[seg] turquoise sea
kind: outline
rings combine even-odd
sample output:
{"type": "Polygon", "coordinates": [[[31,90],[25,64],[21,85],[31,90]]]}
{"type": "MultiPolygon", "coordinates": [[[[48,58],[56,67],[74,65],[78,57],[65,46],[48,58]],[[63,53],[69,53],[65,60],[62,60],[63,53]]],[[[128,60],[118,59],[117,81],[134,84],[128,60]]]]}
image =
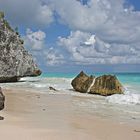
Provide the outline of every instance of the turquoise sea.
{"type": "MultiPolygon", "coordinates": [[[[119,80],[124,86],[127,90],[127,87],[131,92],[133,89],[133,93],[135,93],[140,94],[140,73],[88,73],[88,75],[93,75],[97,77],[98,76],[102,76],[100,75],[107,74],[116,75],[119,80]]],[[[43,77],[54,78],[66,78],[71,79],[75,77],[76,77],[77,74],[73,73],[44,73],[39,77],[45,78],[43,77]]]]}
{"type": "MultiPolygon", "coordinates": [[[[21,89],[21,88],[28,92],[29,91],[33,91],[42,94],[50,94],[48,95],[57,94],[63,94],[70,97],[71,99],[72,105],[77,107],[79,108],[86,113],[91,113],[94,115],[107,119],[117,120],[121,122],[133,122],[140,123],[140,73],[108,73],[111,74],[116,75],[124,87],[125,91],[125,95],[113,95],[108,97],[104,97],[97,95],[93,95],[85,93],[79,93],[72,90],[71,81],[77,74],[73,73],[69,74],[65,73],[61,74],[62,73],[43,73],[41,76],[37,77],[31,77],[21,78],[20,82],[14,83],[1,83],[0,86],[4,88],[17,88],[21,89]],[[57,92],[49,90],[49,86],[53,87],[58,90],[57,92]],[[72,97],[76,97],[77,98],[72,98],[72,97]]],[[[99,76],[105,74],[109,74],[107,73],[87,73],[92,75],[99,76]]]]}

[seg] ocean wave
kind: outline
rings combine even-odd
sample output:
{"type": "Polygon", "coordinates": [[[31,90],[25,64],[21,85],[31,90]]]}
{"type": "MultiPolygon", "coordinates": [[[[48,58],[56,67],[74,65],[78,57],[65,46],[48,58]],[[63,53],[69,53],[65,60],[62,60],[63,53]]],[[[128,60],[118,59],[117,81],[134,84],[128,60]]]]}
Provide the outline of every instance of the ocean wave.
{"type": "Polygon", "coordinates": [[[48,86],[45,84],[32,84],[33,87],[40,88],[46,88],[48,86]]]}
{"type": "Polygon", "coordinates": [[[128,93],[130,94],[119,95],[115,94],[117,95],[113,95],[106,98],[107,101],[111,103],[121,104],[132,105],[140,105],[140,95],[138,94],[132,94],[128,93]]]}
{"type": "MultiPolygon", "coordinates": [[[[50,86],[53,87],[61,92],[61,93],[64,92],[67,94],[69,94],[75,96],[81,96],[90,97],[99,98],[101,97],[97,95],[87,94],[88,93],[83,94],[69,89],[72,89],[71,82],[72,79],[70,78],[62,78],[52,77],[54,78],[46,77],[36,77],[38,78],[32,77],[24,77],[26,78],[20,78],[22,79],[19,81],[23,81],[21,83],[9,84],[7,86],[21,86],[22,84],[22,87],[35,89],[43,91],[49,91],[49,88],[50,86]]],[[[140,105],[140,94],[139,92],[140,88],[137,88],[136,86],[128,84],[126,84],[124,85],[125,89],[125,94],[123,95],[114,95],[107,97],[104,98],[104,100],[110,103],[117,104],[119,104],[140,105]]]]}

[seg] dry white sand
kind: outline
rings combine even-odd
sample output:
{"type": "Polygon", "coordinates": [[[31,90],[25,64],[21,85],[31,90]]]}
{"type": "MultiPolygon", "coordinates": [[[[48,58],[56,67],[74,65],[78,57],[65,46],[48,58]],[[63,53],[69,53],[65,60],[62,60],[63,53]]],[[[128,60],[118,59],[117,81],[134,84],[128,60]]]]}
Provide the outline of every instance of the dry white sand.
{"type": "Polygon", "coordinates": [[[26,92],[23,90],[11,89],[9,90],[3,90],[6,97],[6,106],[4,110],[0,112],[0,116],[4,116],[4,120],[0,120],[0,140],[140,140],[140,124],[121,124],[118,122],[114,122],[110,120],[103,120],[89,113],[83,112],[80,108],[72,106],[72,101],[74,97],[67,95],[45,95],[37,93],[26,92]]]}

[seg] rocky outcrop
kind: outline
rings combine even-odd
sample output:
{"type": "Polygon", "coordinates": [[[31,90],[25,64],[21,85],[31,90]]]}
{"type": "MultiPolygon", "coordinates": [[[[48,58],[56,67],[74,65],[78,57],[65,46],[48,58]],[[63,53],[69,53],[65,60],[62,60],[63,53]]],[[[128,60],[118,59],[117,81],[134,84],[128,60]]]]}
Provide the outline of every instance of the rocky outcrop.
{"type": "Polygon", "coordinates": [[[0,82],[12,82],[19,81],[17,80],[21,77],[32,76],[37,76],[41,74],[41,72],[37,66],[34,62],[31,54],[28,53],[23,46],[24,42],[20,37],[20,36],[17,31],[14,31],[9,24],[4,18],[4,15],[1,11],[0,13],[0,82]]]}
{"type": "Polygon", "coordinates": [[[53,87],[49,87],[49,90],[55,91],[59,91],[57,90],[53,87]]]}
{"type": "Polygon", "coordinates": [[[1,87],[0,88],[0,110],[4,109],[4,105],[5,97],[2,92],[1,87]]]}
{"type": "Polygon", "coordinates": [[[83,72],[81,72],[77,77],[72,80],[72,85],[75,90],[80,92],[85,93],[87,92],[91,94],[98,94],[104,96],[106,96],[114,94],[123,94],[123,87],[119,81],[116,76],[110,75],[104,75],[96,78],[92,76],[90,76],[90,77],[83,72]]]}
{"type": "Polygon", "coordinates": [[[118,80],[116,76],[108,75],[105,75],[98,77],[95,79],[95,83],[94,84],[91,88],[89,93],[95,94],[99,94],[105,96],[111,95],[114,94],[123,94],[123,87],[119,81],[118,80]]]}
{"type": "Polygon", "coordinates": [[[77,76],[77,77],[73,79],[71,84],[75,90],[80,92],[85,93],[87,92],[90,86],[91,85],[94,78],[95,77],[91,76],[86,75],[82,70],[77,76]]]}

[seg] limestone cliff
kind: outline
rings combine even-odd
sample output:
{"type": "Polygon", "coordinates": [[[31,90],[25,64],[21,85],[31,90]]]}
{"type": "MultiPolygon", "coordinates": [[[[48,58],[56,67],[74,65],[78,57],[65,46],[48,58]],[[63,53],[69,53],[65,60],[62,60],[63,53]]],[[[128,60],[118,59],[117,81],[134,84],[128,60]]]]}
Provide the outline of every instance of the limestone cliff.
{"type": "Polygon", "coordinates": [[[4,96],[2,92],[1,87],[0,88],[0,110],[4,109],[5,96],[4,96]]]}
{"type": "Polygon", "coordinates": [[[9,24],[4,18],[4,16],[3,12],[0,12],[0,82],[10,82],[17,81],[20,77],[33,76],[37,76],[41,74],[41,72],[37,66],[34,62],[31,54],[28,53],[23,46],[24,42],[20,37],[20,36],[17,31],[14,31],[9,24]]]}

